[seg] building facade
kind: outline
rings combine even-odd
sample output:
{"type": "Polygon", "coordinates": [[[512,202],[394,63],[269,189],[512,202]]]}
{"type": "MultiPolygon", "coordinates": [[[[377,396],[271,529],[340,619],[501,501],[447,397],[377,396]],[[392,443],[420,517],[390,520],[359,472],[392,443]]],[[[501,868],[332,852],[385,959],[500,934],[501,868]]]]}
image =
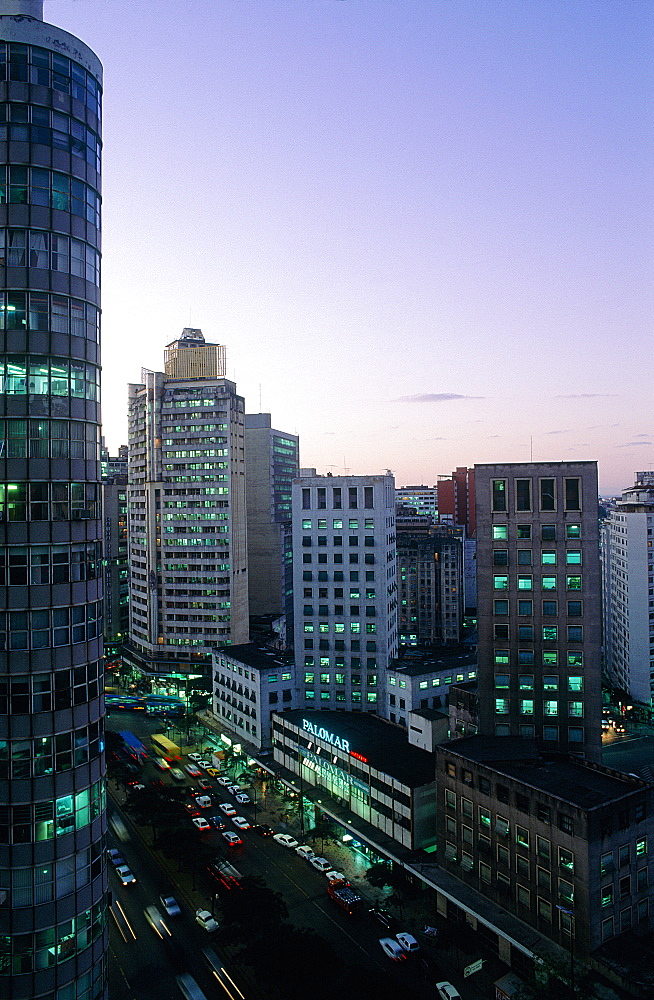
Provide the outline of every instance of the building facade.
{"type": "Polygon", "coordinates": [[[270,413],[246,414],[245,421],[249,603],[250,615],[279,615],[292,611],[292,538],[291,525],[292,481],[299,475],[299,440],[297,436],[272,429],[270,413]]]}
{"type": "Polygon", "coordinates": [[[578,758],[541,753],[532,740],[473,736],[436,747],[438,860],[446,870],[569,951],[572,938],[574,954],[581,960],[622,931],[649,928],[649,899],[654,871],[652,854],[654,787],[645,781],[578,758]]]}
{"type": "Polygon", "coordinates": [[[477,674],[476,654],[452,649],[431,649],[425,650],[409,649],[390,663],[387,672],[387,688],[386,697],[390,721],[406,727],[408,715],[412,711],[429,709],[447,712],[449,690],[451,685],[467,682],[476,682],[477,674]]]}
{"type": "Polygon", "coordinates": [[[0,995],[19,1000],[92,1000],[106,996],[106,912],[103,659],[102,654],[102,528],[100,502],[100,350],[99,339],[102,64],[81,40],[42,20],[42,4],[34,0],[2,0],[0,7],[0,169],[3,195],[0,203],[1,277],[2,409],[0,597],[0,995]]]}
{"type": "Polygon", "coordinates": [[[604,595],[604,643],[606,668],[612,683],[638,703],[651,706],[654,692],[654,472],[637,472],[635,485],[625,491],[602,527],[602,560],[604,595]]]}
{"type": "Polygon", "coordinates": [[[464,610],[464,593],[463,530],[454,526],[436,525],[430,528],[427,534],[397,525],[397,569],[399,612],[399,642],[408,646],[443,645],[457,645],[460,639],[464,610]]]}
{"type": "Polygon", "coordinates": [[[434,486],[430,487],[423,485],[418,486],[409,486],[397,488],[395,491],[396,502],[399,506],[415,510],[417,514],[428,515],[431,522],[435,522],[438,516],[437,495],[437,488],[434,486]]]}
{"type": "Polygon", "coordinates": [[[464,467],[457,467],[450,477],[440,476],[436,486],[439,521],[465,527],[467,537],[475,537],[476,530],[475,471],[464,467]]]}
{"type": "Polygon", "coordinates": [[[601,631],[597,467],[595,462],[527,463],[476,466],[478,601],[478,649],[480,732],[487,735],[534,737],[547,748],[599,759],[601,747],[601,631]]]}
{"type": "Polygon", "coordinates": [[[129,484],[130,636],[124,658],[138,673],[153,677],[201,675],[210,680],[211,648],[248,640],[248,598],[245,484],[244,400],[237,394],[235,384],[224,377],[224,349],[205,343],[200,330],[185,330],[180,339],[167,347],[165,373],[143,372],[143,382],[129,387],[129,484]],[[197,367],[203,374],[188,376],[197,367]],[[184,359],[187,347],[192,357],[184,359]]]}
{"type": "Polygon", "coordinates": [[[271,729],[273,713],[295,708],[295,672],[292,654],[252,642],[213,651],[213,685],[212,712],[221,729],[235,742],[245,744],[255,750],[270,748],[272,740],[271,729]]]}
{"type": "Polygon", "coordinates": [[[294,630],[300,706],[385,713],[386,668],[398,651],[394,480],[392,475],[364,477],[309,476],[293,482],[293,544],[294,630]]]}
{"type": "Polygon", "coordinates": [[[122,647],[128,636],[129,624],[128,536],[127,529],[128,512],[127,497],[127,454],[125,449],[124,456],[115,458],[104,456],[102,463],[102,499],[103,549],[103,599],[104,619],[103,624],[105,657],[107,665],[119,666],[122,647]]]}

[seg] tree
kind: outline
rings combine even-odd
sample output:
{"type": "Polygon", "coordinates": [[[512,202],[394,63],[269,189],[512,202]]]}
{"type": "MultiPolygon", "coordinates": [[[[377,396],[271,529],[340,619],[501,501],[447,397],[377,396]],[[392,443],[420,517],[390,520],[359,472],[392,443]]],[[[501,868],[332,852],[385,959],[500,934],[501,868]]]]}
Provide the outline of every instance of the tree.
{"type": "Polygon", "coordinates": [[[322,814],[314,826],[311,830],[310,835],[313,841],[319,838],[321,842],[321,852],[323,852],[325,842],[336,841],[338,838],[333,826],[332,822],[322,814]]]}
{"type": "Polygon", "coordinates": [[[268,887],[262,878],[247,876],[242,879],[238,887],[228,888],[220,887],[219,893],[227,928],[232,929],[237,940],[242,940],[243,931],[257,935],[266,934],[278,927],[288,915],[287,905],[282,895],[268,887]]]}
{"type": "Polygon", "coordinates": [[[142,789],[129,791],[125,804],[125,808],[137,825],[142,826],[151,825],[153,837],[156,837],[158,832],[167,829],[178,827],[185,818],[181,808],[184,798],[184,790],[176,788],[165,788],[149,785],[142,789]]]}
{"type": "Polygon", "coordinates": [[[261,984],[265,984],[267,1000],[307,1000],[307,982],[311,983],[311,1000],[333,1000],[341,968],[338,957],[332,946],[313,931],[280,924],[276,930],[250,939],[238,955],[239,961],[251,968],[261,984]]]}

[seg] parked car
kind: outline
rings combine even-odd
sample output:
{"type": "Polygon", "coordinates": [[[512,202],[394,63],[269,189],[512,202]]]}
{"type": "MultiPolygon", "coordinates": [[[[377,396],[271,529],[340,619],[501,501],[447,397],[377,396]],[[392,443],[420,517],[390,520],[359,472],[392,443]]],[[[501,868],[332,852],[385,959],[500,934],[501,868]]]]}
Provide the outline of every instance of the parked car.
{"type": "Polygon", "coordinates": [[[195,911],[195,921],[204,929],[208,932],[212,932],[218,929],[218,924],[209,911],[201,908],[195,911]]]}
{"type": "Polygon", "coordinates": [[[239,792],[235,794],[236,803],[243,804],[250,804],[251,800],[248,794],[244,792],[239,792]]]}
{"type": "Polygon", "coordinates": [[[406,955],[401,945],[393,938],[385,938],[379,939],[379,943],[386,955],[394,961],[406,960],[406,955]]]}
{"type": "Polygon", "coordinates": [[[197,766],[201,768],[205,769],[211,766],[211,762],[204,759],[200,759],[196,761],[197,766]]]}
{"type": "Polygon", "coordinates": [[[196,817],[200,815],[199,809],[196,807],[195,803],[185,803],[184,808],[192,817],[196,817]]]}
{"type": "Polygon", "coordinates": [[[236,810],[231,803],[221,803],[218,808],[227,816],[232,816],[236,815],[236,810]]]}
{"type": "Polygon", "coordinates": [[[227,789],[229,793],[234,795],[240,792],[241,790],[240,786],[236,784],[233,783],[229,785],[228,784],[227,789]]]}
{"type": "Polygon", "coordinates": [[[213,804],[210,796],[205,794],[195,797],[195,802],[198,807],[202,809],[210,808],[213,804]]]}
{"type": "Polygon", "coordinates": [[[266,824],[258,824],[253,827],[254,830],[259,836],[264,837],[273,836],[274,832],[273,828],[266,824]]]}
{"type": "Polygon", "coordinates": [[[310,846],[306,845],[301,845],[295,848],[295,853],[307,860],[309,860],[316,856],[315,853],[310,846]]]}
{"type": "Polygon", "coordinates": [[[210,790],[214,788],[213,782],[205,778],[200,778],[197,783],[200,789],[206,791],[210,790]]]}
{"type": "Polygon", "coordinates": [[[107,848],[106,853],[108,860],[116,867],[120,865],[125,864],[125,861],[121,854],[119,850],[115,848],[107,848]]]}
{"type": "Polygon", "coordinates": [[[273,834],[273,839],[277,842],[284,846],[288,848],[294,848],[298,846],[298,841],[289,835],[283,833],[273,834]]]}
{"type": "Polygon", "coordinates": [[[160,902],[168,916],[173,917],[181,916],[181,910],[174,897],[161,895],[160,898],[160,902]]]}
{"type": "Polygon", "coordinates": [[[197,829],[202,832],[209,831],[211,828],[209,823],[202,817],[197,816],[192,818],[192,822],[197,829]]]}
{"type": "Polygon", "coordinates": [[[308,859],[310,864],[319,871],[323,873],[331,869],[332,867],[331,863],[324,858],[315,856],[308,859]]]}
{"type": "Polygon", "coordinates": [[[347,876],[343,873],[333,869],[324,872],[325,875],[328,881],[341,881],[348,882],[347,876]]]}
{"type": "Polygon", "coordinates": [[[242,845],[243,841],[241,839],[236,833],[229,831],[225,831],[220,835],[225,839],[227,843],[230,847],[234,847],[242,845]]]}
{"type": "Polygon", "coordinates": [[[251,825],[245,817],[241,816],[232,816],[232,822],[238,829],[243,830],[249,829],[251,825]]]}
{"type": "Polygon", "coordinates": [[[420,950],[420,946],[416,938],[409,933],[403,931],[401,932],[397,932],[395,936],[397,940],[407,954],[411,954],[420,950]]]}
{"type": "Polygon", "coordinates": [[[224,787],[229,787],[232,783],[232,779],[225,775],[217,778],[218,784],[224,787]]]}
{"type": "Polygon", "coordinates": [[[193,761],[197,761],[201,759],[202,759],[202,754],[197,752],[192,752],[187,755],[189,760],[193,761]]]}
{"type": "Polygon", "coordinates": [[[212,777],[218,778],[220,774],[220,770],[212,766],[206,768],[206,773],[212,777]]]}
{"type": "Polygon", "coordinates": [[[451,983],[443,981],[445,982],[436,983],[435,986],[439,1000],[461,1000],[461,995],[451,983]]]}

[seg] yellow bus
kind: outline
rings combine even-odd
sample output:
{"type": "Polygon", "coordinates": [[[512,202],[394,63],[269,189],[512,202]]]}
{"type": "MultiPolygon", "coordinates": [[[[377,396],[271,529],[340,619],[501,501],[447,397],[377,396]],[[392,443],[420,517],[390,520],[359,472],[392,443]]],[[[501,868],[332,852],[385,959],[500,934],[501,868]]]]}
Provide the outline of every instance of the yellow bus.
{"type": "Polygon", "coordinates": [[[178,761],[181,757],[181,750],[177,745],[163,735],[155,734],[150,737],[151,744],[158,755],[169,761],[178,761]]]}

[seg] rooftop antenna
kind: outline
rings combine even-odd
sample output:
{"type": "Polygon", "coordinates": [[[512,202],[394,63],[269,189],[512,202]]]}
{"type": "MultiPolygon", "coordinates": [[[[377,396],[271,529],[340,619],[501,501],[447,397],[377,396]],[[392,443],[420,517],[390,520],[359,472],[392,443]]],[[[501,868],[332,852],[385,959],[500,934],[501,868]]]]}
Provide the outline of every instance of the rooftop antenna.
{"type": "Polygon", "coordinates": [[[343,462],[343,467],[344,475],[348,475],[350,471],[350,468],[345,465],[346,460],[344,455],[343,462]]]}

